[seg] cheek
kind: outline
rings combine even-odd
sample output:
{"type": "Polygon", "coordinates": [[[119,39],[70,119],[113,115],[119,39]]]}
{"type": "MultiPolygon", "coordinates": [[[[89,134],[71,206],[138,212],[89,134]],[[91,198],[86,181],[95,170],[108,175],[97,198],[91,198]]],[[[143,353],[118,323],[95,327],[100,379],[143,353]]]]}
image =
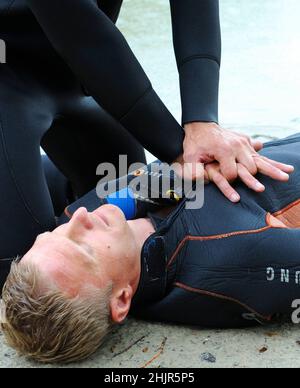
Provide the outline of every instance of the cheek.
{"type": "Polygon", "coordinates": [[[123,233],[119,235],[110,236],[100,242],[98,248],[98,254],[101,259],[101,262],[109,263],[117,260],[118,261],[123,258],[125,253],[131,251],[130,245],[125,237],[123,233]]]}
{"type": "Polygon", "coordinates": [[[132,258],[135,254],[136,247],[136,243],[133,235],[128,230],[126,234],[124,233],[122,237],[123,238],[120,238],[116,244],[116,251],[117,251],[120,258],[124,260],[124,259],[128,259],[132,258]]]}
{"type": "Polygon", "coordinates": [[[125,251],[129,249],[131,252],[131,248],[133,237],[130,232],[131,232],[127,224],[125,224],[106,232],[99,233],[99,231],[95,231],[89,234],[88,240],[88,244],[95,250],[98,258],[102,260],[107,260],[118,259],[123,256],[125,251]]]}
{"type": "Polygon", "coordinates": [[[102,285],[102,280],[95,270],[91,271],[86,269],[84,266],[70,266],[69,270],[64,273],[55,273],[55,282],[59,288],[65,291],[70,297],[74,298],[79,295],[82,291],[84,287],[88,286],[101,287],[102,285]]]}

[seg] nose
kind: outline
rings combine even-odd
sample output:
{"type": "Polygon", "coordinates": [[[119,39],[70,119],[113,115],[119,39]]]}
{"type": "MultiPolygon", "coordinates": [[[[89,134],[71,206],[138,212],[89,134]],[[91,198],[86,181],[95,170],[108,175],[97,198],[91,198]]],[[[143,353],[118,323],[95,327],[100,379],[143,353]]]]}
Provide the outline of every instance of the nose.
{"type": "Polygon", "coordinates": [[[93,224],[91,220],[90,216],[86,208],[80,208],[73,214],[72,218],[69,223],[69,228],[71,232],[77,230],[81,228],[89,229],[93,228],[93,224]]]}

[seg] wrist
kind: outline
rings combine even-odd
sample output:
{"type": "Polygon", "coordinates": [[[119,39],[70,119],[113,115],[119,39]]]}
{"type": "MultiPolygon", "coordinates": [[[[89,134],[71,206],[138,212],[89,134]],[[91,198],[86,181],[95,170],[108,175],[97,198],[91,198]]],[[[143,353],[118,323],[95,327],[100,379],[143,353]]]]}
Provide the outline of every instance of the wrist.
{"type": "Polygon", "coordinates": [[[186,133],[193,132],[197,131],[196,132],[209,130],[216,129],[220,130],[220,129],[219,125],[214,122],[193,122],[185,124],[184,128],[186,132],[186,133]]]}

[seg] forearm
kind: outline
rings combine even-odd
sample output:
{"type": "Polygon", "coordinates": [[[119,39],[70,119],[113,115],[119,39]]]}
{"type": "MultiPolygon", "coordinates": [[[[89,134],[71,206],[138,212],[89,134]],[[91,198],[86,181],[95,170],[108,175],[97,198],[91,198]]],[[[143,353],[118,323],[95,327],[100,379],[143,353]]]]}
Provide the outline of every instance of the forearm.
{"type": "Polygon", "coordinates": [[[170,0],[172,16],[174,45],[180,78],[183,118],[182,117],[183,124],[194,122],[218,122],[218,104],[219,78],[221,58],[221,37],[219,13],[219,4],[218,0],[170,0]]]}
{"type": "Polygon", "coordinates": [[[171,162],[181,153],[184,134],[182,129],[153,90],[150,82],[123,36],[113,23],[97,6],[92,0],[26,0],[29,6],[39,22],[47,36],[57,51],[64,59],[96,101],[114,117],[123,124],[126,129],[133,134],[140,143],[157,157],[164,161],[171,162]]]}
{"type": "Polygon", "coordinates": [[[122,4],[123,2],[123,0],[97,0],[98,4],[102,11],[115,23],[117,22],[122,4]]]}

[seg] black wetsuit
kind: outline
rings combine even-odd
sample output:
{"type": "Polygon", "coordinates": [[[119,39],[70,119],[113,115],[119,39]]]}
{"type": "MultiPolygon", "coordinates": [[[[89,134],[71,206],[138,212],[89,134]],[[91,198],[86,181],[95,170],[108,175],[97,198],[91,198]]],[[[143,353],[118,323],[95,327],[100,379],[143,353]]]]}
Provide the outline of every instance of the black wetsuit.
{"type": "MultiPolygon", "coordinates": [[[[119,154],[129,154],[129,164],[145,160],[143,149],[138,142],[162,160],[170,162],[181,153],[184,132],[153,90],[151,84],[124,38],[113,23],[117,18],[122,2],[116,0],[0,0],[0,38],[6,42],[7,52],[7,64],[0,64],[0,253],[1,259],[24,253],[31,245],[38,233],[55,228],[54,214],[42,166],[39,147],[40,143],[54,162],[70,181],[77,195],[82,195],[94,186],[98,178],[95,173],[96,166],[101,162],[111,162],[117,165],[119,154]]],[[[218,89],[220,54],[220,34],[218,8],[218,0],[171,0],[175,46],[180,72],[184,122],[199,120],[204,121],[217,121],[218,89]]]]}
{"type": "MultiPolygon", "coordinates": [[[[136,316],[145,319],[224,328],[250,326],[254,324],[271,322],[282,316],[289,320],[293,314],[292,302],[300,297],[300,135],[267,144],[262,153],[268,157],[282,162],[294,165],[296,169],[288,183],[281,183],[264,176],[258,176],[267,189],[264,193],[258,194],[238,182],[235,187],[241,196],[241,203],[233,204],[224,197],[215,185],[211,184],[205,187],[205,200],[203,208],[189,211],[185,206],[187,199],[167,216],[163,217],[153,212],[148,213],[156,231],[144,244],[141,256],[142,270],[139,288],[134,298],[131,313],[136,316]]],[[[81,200],[68,207],[68,215],[73,214],[80,206],[86,206],[91,212],[100,205],[92,191],[81,200]]]]}

